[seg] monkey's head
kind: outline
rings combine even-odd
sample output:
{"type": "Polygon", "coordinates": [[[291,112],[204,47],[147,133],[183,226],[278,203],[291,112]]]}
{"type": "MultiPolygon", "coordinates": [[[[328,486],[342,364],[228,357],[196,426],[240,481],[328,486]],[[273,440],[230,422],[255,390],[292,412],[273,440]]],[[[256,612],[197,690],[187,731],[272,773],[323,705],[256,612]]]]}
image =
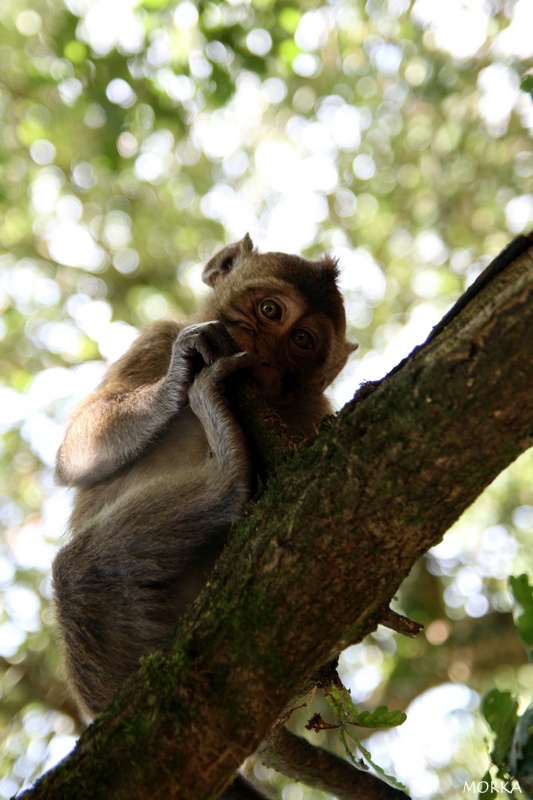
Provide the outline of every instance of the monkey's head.
{"type": "Polygon", "coordinates": [[[298,388],[321,394],[343,368],[349,355],[358,345],[346,341],[346,320],[343,300],[337,285],[338,271],[337,262],[328,256],[316,261],[277,252],[258,254],[248,234],[241,241],[223,248],[205,265],[202,278],[213,290],[208,305],[212,316],[223,322],[240,348],[258,354],[260,363],[250,371],[265,396],[277,397],[298,388]]]}

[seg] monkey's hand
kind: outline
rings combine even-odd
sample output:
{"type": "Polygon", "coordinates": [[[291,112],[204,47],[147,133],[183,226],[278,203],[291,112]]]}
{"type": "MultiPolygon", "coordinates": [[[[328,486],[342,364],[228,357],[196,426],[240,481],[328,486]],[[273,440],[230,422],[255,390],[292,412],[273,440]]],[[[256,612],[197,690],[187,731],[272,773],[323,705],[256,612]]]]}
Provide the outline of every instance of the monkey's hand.
{"type": "Polygon", "coordinates": [[[249,495],[251,468],[248,449],[243,431],[231,411],[224,394],[224,380],[238,370],[258,364],[258,355],[245,352],[238,352],[231,355],[221,357],[210,365],[201,369],[192,382],[189,393],[189,403],[191,409],[203,426],[211,455],[218,464],[221,470],[218,484],[223,493],[223,504],[226,508],[232,504],[240,510],[249,495]]]}
{"type": "Polygon", "coordinates": [[[222,394],[224,390],[223,381],[236,371],[256,365],[259,359],[258,355],[246,352],[237,352],[227,356],[223,356],[200,371],[193,381],[189,391],[189,400],[191,407],[196,412],[204,397],[209,401],[222,394]]]}
{"type": "MultiPolygon", "coordinates": [[[[197,375],[206,367],[210,367],[221,359],[225,359],[238,353],[239,348],[223,324],[218,320],[189,326],[181,331],[175,341],[167,375],[161,387],[166,396],[167,400],[174,404],[174,410],[178,410],[188,403],[190,389],[197,375]]],[[[235,362],[235,369],[250,365],[240,362],[235,362]]],[[[230,369],[229,364],[222,371],[230,369]]]]}

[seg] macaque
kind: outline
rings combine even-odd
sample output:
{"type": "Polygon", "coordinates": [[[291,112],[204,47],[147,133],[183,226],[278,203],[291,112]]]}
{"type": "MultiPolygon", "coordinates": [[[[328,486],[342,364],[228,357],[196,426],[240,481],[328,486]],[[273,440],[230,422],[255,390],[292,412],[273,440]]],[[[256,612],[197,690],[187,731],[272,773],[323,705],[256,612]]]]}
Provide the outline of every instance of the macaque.
{"type": "MultiPolygon", "coordinates": [[[[57,456],[56,476],[60,483],[77,488],[70,524],[71,539],[59,552],[52,567],[55,602],[68,679],[83,714],[90,719],[104,709],[124,679],[137,668],[140,658],[151,653],[199,593],[225,543],[231,525],[239,520],[253,487],[254,471],[244,434],[224,395],[224,380],[240,370],[248,373],[291,432],[312,436],[320,419],[331,410],[323,391],[339,373],[355,345],[346,341],[344,304],[336,282],[338,269],[329,256],[316,261],[276,252],[259,254],[247,234],[240,242],[224,248],[205,265],[202,278],[212,288],[197,317],[188,324],[160,321],[144,329],[126,354],[109,367],[100,386],[75,412],[57,456]]],[[[227,794],[223,797],[260,797],[242,784],[242,794],[227,794]]]]}

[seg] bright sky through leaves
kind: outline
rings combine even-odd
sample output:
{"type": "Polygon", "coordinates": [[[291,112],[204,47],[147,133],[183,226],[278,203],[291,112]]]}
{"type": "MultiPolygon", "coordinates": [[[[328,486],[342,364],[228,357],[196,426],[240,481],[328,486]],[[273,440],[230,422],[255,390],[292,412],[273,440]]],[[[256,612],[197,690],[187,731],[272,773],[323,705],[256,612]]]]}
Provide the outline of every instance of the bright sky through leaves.
{"type": "MultiPolygon", "coordinates": [[[[0,548],[0,692],[3,727],[0,798],[7,797],[71,748],[76,730],[71,708],[60,689],[49,602],[48,568],[62,536],[69,505],[69,494],[53,485],[51,469],[68,410],[99,381],[105,360],[117,358],[131,342],[138,326],[164,316],[190,313],[201,287],[201,267],[217,247],[249,232],[259,247],[316,255],[326,250],[339,258],[352,336],[361,343],[351,367],[334,388],[338,405],[351,397],[360,382],[381,377],[423,339],[463,289],[512,237],[533,227],[533,102],[518,86],[533,58],[533,4],[528,0],[435,0],[310,3],[168,3],[164,0],[33,0],[29,7],[7,0],[0,7],[0,434],[0,519],[6,531],[0,548]]],[[[443,604],[425,641],[406,645],[384,635],[344,656],[355,698],[374,703],[404,670],[412,670],[448,640],[450,620],[476,620],[511,607],[504,577],[531,564],[533,464],[526,456],[468,513],[427,560],[433,593],[417,590],[428,607],[438,585],[443,604]]],[[[400,739],[372,751],[378,762],[409,784],[414,798],[430,798],[450,787],[451,773],[482,762],[483,727],[473,712],[480,686],[474,667],[453,657],[440,684],[414,702],[407,724],[391,735],[400,739]],[[437,704],[442,713],[431,717],[434,736],[426,737],[429,709],[437,704]],[[477,737],[477,745],[464,744],[467,730],[477,737]]],[[[501,686],[526,693],[533,689],[531,667],[496,676],[501,686]]]]}

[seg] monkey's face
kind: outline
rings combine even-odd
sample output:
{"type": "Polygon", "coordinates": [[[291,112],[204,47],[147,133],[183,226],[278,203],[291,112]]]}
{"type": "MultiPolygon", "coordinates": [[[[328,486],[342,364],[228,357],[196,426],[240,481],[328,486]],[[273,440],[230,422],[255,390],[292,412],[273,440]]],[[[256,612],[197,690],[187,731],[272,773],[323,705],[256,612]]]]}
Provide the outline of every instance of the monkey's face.
{"type": "Polygon", "coordinates": [[[318,366],[324,363],[325,349],[324,329],[320,325],[316,315],[309,315],[302,298],[293,288],[281,285],[275,286],[251,286],[240,293],[238,299],[232,302],[231,307],[221,310],[220,316],[240,349],[256,353],[259,358],[258,364],[249,371],[265,396],[276,397],[297,385],[302,386],[311,383],[318,366]]]}
{"type": "Polygon", "coordinates": [[[296,256],[275,252],[259,254],[247,234],[242,240],[222,249],[205,265],[203,279],[214,291],[207,305],[207,319],[214,317],[224,322],[240,348],[258,354],[260,363],[250,371],[266,397],[278,397],[290,391],[301,389],[321,394],[345,365],[348,356],[358,346],[346,341],[346,324],[343,300],[337,285],[338,270],[336,262],[327,256],[315,262],[296,256]]]}
{"type": "Polygon", "coordinates": [[[249,371],[265,396],[273,398],[298,389],[320,393],[328,386],[344,365],[348,355],[355,347],[345,340],[345,320],[343,302],[335,282],[336,270],[331,262],[309,262],[296,257],[273,253],[261,255],[253,253],[241,258],[214,286],[213,304],[216,317],[223,321],[240,349],[256,353],[259,358],[258,364],[249,371]]]}

